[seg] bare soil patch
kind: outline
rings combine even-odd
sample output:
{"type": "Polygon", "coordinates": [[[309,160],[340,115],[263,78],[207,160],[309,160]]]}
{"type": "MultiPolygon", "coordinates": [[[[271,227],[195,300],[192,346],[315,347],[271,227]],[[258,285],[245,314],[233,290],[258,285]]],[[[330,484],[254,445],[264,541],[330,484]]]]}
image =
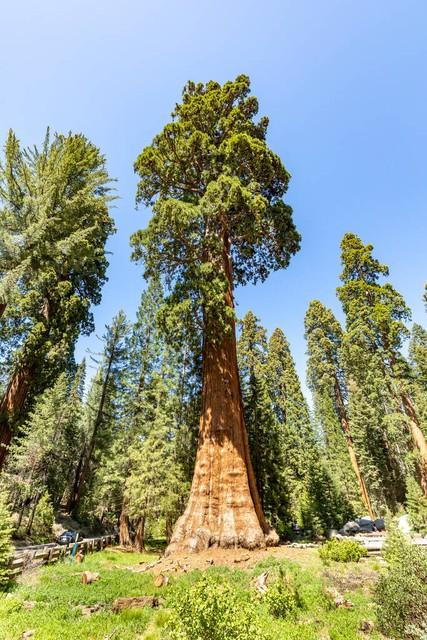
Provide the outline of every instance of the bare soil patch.
{"type": "Polygon", "coordinates": [[[135,572],[151,572],[155,575],[166,573],[182,574],[195,570],[203,570],[211,566],[249,569],[268,558],[274,558],[279,560],[286,559],[297,563],[304,568],[321,566],[316,548],[296,548],[289,545],[284,545],[251,551],[243,549],[228,549],[214,548],[194,554],[178,553],[167,557],[161,556],[156,561],[142,563],[127,568],[135,572]]]}

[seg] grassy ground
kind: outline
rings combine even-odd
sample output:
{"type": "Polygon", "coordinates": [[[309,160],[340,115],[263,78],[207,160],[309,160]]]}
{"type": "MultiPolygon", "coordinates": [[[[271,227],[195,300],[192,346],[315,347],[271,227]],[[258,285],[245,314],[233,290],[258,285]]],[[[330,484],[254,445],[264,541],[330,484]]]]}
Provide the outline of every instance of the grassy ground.
{"type": "MultiPolygon", "coordinates": [[[[168,611],[177,592],[195,582],[201,575],[200,569],[172,576],[168,587],[155,588],[153,573],[134,573],[125,567],[144,561],[153,561],[158,557],[156,553],[133,554],[107,550],[87,557],[82,565],[65,562],[40,569],[37,573],[27,574],[9,593],[0,596],[0,639],[5,640],[19,640],[26,631],[34,631],[34,640],[166,640],[164,628],[168,618],[168,611]],[[160,595],[164,602],[159,610],[147,609],[125,610],[118,615],[111,611],[112,601],[121,596],[160,595]],[[81,573],[85,570],[99,572],[100,581],[84,586],[81,582],[81,573]],[[83,614],[82,607],[97,604],[100,609],[87,617],[83,614]]],[[[257,606],[264,627],[273,640],[353,640],[367,637],[361,630],[364,621],[375,621],[375,612],[369,594],[378,568],[378,561],[367,559],[358,564],[323,567],[319,560],[317,549],[306,549],[301,556],[301,562],[291,561],[285,557],[268,557],[255,566],[244,568],[210,566],[205,570],[229,581],[237,591],[254,591],[250,581],[264,570],[269,570],[269,580],[274,580],[281,567],[291,574],[300,586],[304,607],[295,621],[276,620],[270,615],[261,600],[257,606]],[[331,586],[355,605],[350,609],[333,606],[325,591],[331,586]]],[[[373,640],[381,637],[374,629],[368,636],[373,640]]]]}

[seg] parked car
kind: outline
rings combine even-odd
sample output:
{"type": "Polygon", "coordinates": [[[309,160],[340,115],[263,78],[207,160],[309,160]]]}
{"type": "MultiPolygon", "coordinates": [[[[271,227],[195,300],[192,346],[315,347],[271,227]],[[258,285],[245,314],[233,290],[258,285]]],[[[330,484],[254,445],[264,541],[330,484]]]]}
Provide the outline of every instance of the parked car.
{"type": "Polygon", "coordinates": [[[72,530],[68,530],[66,531],[65,531],[59,536],[57,540],[58,544],[68,544],[76,542],[80,539],[80,536],[79,532],[72,530]]]}

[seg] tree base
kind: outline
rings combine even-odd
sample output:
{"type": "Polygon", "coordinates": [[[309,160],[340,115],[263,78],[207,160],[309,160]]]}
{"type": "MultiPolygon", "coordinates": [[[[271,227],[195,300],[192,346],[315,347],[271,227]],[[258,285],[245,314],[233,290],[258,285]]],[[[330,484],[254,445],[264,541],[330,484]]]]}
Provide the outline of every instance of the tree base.
{"type": "Polygon", "coordinates": [[[240,531],[214,532],[205,527],[192,528],[188,526],[185,513],[177,522],[173,536],[166,550],[165,555],[168,556],[181,552],[196,553],[213,548],[231,549],[242,548],[250,550],[261,549],[268,547],[279,545],[279,537],[275,530],[271,529],[266,533],[263,532],[259,524],[255,527],[246,528],[240,531]]]}

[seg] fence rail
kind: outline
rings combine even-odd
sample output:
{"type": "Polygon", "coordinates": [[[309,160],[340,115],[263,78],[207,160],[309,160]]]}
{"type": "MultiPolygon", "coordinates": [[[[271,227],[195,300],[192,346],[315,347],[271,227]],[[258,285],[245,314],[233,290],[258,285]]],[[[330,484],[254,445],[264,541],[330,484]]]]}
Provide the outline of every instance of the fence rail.
{"type": "Polygon", "coordinates": [[[80,552],[84,555],[91,552],[99,551],[117,542],[117,535],[113,534],[95,538],[85,539],[76,543],[70,543],[66,545],[59,545],[50,543],[43,546],[16,549],[10,563],[11,573],[12,577],[16,577],[24,571],[34,569],[40,566],[54,563],[61,559],[71,556],[74,548],[74,553],[80,552]]]}

